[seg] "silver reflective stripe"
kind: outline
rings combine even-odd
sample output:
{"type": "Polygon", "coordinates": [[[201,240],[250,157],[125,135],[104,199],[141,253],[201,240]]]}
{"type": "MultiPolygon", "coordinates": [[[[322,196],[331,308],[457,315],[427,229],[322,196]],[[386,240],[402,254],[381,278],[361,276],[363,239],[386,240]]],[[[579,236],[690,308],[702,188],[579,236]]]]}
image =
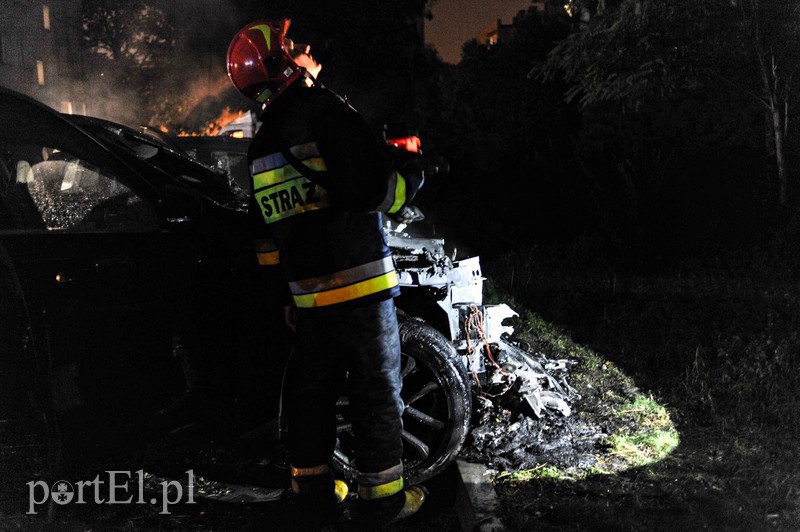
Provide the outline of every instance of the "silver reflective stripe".
{"type": "Polygon", "coordinates": [[[269,155],[255,159],[251,164],[250,169],[251,175],[253,175],[284,166],[288,163],[281,153],[274,153],[269,155]]]}
{"type": "Polygon", "coordinates": [[[368,263],[352,268],[331,274],[299,281],[289,282],[291,292],[295,295],[300,295],[319,292],[349,285],[385,274],[394,270],[394,264],[391,257],[387,257],[382,259],[368,263]]]}
{"type": "MultiPolygon", "coordinates": [[[[259,173],[286,166],[288,162],[282,153],[276,152],[256,159],[251,163],[250,168],[251,176],[259,173]]],[[[316,157],[320,155],[316,142],[297,145],[290,148],[291,153],[300,160],[304,160],[312,157],[316,157]]]]}

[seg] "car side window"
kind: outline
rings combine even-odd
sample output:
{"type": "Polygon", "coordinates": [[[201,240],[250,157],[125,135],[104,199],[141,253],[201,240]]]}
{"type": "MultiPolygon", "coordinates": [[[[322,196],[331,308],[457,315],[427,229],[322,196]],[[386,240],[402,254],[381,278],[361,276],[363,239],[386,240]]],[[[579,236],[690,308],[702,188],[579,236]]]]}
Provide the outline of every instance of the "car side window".
{"type": "Polygon", "coordinates": [[[98,167],[89,162],[57,148],[28,144],[6,145],[0,160],[0,199],[9,213],[15,229],[76,232],[107,231],[145,231],[158,229],[159,221],[156,209],[145,199],[127,186],[110,170],[98,167]]]}

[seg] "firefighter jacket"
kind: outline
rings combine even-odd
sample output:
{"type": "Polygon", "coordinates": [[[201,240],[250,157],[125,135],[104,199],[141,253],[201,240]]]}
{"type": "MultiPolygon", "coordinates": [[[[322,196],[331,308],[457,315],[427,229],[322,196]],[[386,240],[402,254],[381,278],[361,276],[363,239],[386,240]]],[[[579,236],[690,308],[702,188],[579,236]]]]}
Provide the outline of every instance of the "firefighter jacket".
{"type": "Polygon", "coordinates": [[[398,279],[382,227],[381,212],[395,213],[410,201],[421,183],[421,176],[403,176],[393,170],[387,148],[370,131],[362,117],[341,98],[323,88],[294,86],[268,107],[261,118],[262,126],[251,144],[248,155],[251,183],[249,212],[259,264],[266,266],[280,265],[287,282],[292,304],[300,310],[329,309],[387,299],[399,294],[398,279]]]}

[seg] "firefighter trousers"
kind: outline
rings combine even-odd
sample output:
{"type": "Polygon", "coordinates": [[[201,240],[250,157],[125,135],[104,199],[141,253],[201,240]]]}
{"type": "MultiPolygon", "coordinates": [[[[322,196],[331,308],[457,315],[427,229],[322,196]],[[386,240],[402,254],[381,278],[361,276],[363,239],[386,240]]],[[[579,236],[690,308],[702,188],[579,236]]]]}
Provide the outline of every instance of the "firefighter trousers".
{"type": "Polygon", "coordinates": [[[287,413],[290,453],[293,466],[298,468],[311,467],[330,463],[337,437],[336,402],[341,395],[348,396],[351,423],[355,438],[353,445],[359,479],[371,485],[397,480],[402,474],[402,422],[403,402],[400,395],[402,381],[400,371],[400,342],[394,302],[390,299],[322,315],[310,312],[297,314],[297,347],[289,362],[287,377],[287,413]]]}

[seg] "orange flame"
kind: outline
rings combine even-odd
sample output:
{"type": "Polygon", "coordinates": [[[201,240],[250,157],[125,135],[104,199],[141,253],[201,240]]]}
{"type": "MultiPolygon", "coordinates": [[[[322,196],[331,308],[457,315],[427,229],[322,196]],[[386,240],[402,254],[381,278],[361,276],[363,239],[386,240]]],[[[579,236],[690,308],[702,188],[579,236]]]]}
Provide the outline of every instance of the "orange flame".
{"type": "Polygon", "coordinates": [[[180,132],[178,136],[216,136],[224,126],[242,116],[246,113],[242,110],[232,111],[230,107],[225,107],[220,116],[211,121],[205,128],[198,132],[188,132],[184,131],[180,132]]]}

